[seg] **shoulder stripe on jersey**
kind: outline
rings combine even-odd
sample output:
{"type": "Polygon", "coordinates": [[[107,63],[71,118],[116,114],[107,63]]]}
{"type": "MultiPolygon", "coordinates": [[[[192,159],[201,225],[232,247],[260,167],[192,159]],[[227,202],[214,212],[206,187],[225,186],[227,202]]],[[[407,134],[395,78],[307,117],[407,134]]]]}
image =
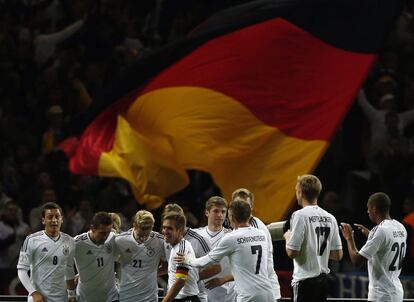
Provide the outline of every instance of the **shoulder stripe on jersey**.
{"type": "Polygon", "coordinates": [[[178,252],[180,253],[184,253],[185,251],[185,240],[181,240],[183,241],[180,241],[179,246],[179,248],[178,252]]]}
{"type": "Polygon", "coordinates": [[[378,229],[378,225],[374,227],[371,231],[368,239],[372,239],[372,238],[377,230],[378,229]]]}
{"type": "Polygon", "coordinates": [[[255,219],[254,218],[253,216],[250,221],[250,225],[255,228],[258,228],[258,225],[255,219]]]}
{"type": "Polygon", "coordinates": [[[131,232],[122,232],[124,233],[117,234],[116,238],[117,236],[118,238],[121,237],[130,236],[131,234],[131,232]]]}
{"type": "Polygon", "coordinates": [[[156,237],[160,239],[164,240],[164,236],[158,233],[155,233],[155,237],[156,237]]]}
{"type": "Polygon", "coordinates": [[[87,240],[88,239],[88,235],[86,234],[78,236],[75,238],[75,240],[76,242],[81,241],[87,240]]]}
{"type": "Polygon", "coordinates": [[[26,252],[27,250],[28,243],[30,239],[43,235],[43,231],[40,231],[36,232],[27,236],[21,248],[21,252],[22,251],[26,252]]]}
{"type": "Polygon", "coordinates": [[[189,230],[187,234],[189,235],[189,236],[194,238],[198,240],[198,241],[202,247],[205,253],[207,253],[211,250],[210,249],[204,237],[194,231],[190,229],[189,230]]]}

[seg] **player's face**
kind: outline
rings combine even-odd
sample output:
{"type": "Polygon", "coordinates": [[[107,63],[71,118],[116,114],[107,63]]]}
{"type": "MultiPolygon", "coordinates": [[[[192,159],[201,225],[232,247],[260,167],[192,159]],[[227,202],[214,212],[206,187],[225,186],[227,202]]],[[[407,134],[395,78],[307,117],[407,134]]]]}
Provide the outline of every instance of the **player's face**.
{"type": "Polygon", "coordinates": [[[209,210],[206,210],[206,215],[208,220],[208,224],[210,225],[214,225],[214,227],[221,227],[223,224],[226,216],[227,208],[223,206],[211,206],[213,207],[209,210]]]}
{"type": "Polygon", "coordinates": [[[167,219],[163,221],[162,227],[163,233],[165,237],[165,241],[170,244],[174,245],[178,243],[181,239],[182,235],[182,231],[181,229],[177,229],[175,221],[168,219],[167,219]]]}
{"type": "Polygon", "coordinates": [[[232,211],[230,209],[228,212],[228,216],[230,223],[231,227],[234,229],[236,229],[234,217],[233,219],[232,211]]]}
{"type": "Polygon", "coordinates": [[[134,235],[135,239],[142,243],[146,241],[151,233],[152,229],[153,228],[142,230],[139,225],[134,225],[134,235]]]}
{"type": "Polygon", "coordinates": [[[112,224],[108,225],[100,225],[97,227],[92,227],[91,230],[91,237],[94,242],[99,245],[104,243],[108,237],[112,229],[112,224]]]}
{"type": "Polygon", "coordinates": [[[301,191],[299,185],[300,184],[296,184],[295,191],[296,189],[296,198],[299,205],[302,206],[301,197],[301,191]]]}
{"type": "Polygon", "coordinates": [[[371,200],[368,200],[367,205],[367,212],[370,220],[375,223],[374,216],[374,206],[372,204],[371,200]]]}
{"type": "Polygon", "coordinates": [[[45,227],[45,231],[47,235],[51,236],[55,236],[60,232],[61,226],[63,222],[63,217],[59,209],[47,209],[46,208],[44,217],[42,217],[42,223],[45,227]]]}

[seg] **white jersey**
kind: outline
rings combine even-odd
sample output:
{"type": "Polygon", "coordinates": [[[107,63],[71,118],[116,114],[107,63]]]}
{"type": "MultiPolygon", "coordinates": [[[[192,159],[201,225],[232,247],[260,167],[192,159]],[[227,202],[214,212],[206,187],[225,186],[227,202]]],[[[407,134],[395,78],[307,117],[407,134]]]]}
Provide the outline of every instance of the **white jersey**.
{"type": "Polygon", "coordinates": [[[293,213],[291,219],[291,235],[289,240],[286,244],[286,248],[300,252],[298,256],[294,258],[294,268],[292,284],[302,280],[318,276],[322,273],[328,274],[330,271],[328,267],[329,256],[331,251],[336,250],[342,250],[342,245],[339,233],[339,229],[335,217],[323,209],[316,205],[309,205],[293,213]]]}
{"type": "Polygon", "coordinates": [[[359,254],[368,260],[369,287],[368,296],[368,301],[389,301],[394,302],[403,300],[403,288],[399,278],[401,272],[402,264],[406,250],[407,233],[405,228],[399,221],[388,219],[383,221],[371,230],[369,234],[368,239],[364,246],[360,249],[359,254]]]}
{"type": "Polygon", "coordinates": [[[158,302],[158,295],[157,272],[160,260],[166,261],[164,249],[164,240],[163,236],[156,232],[152,231],[146,241],[142,243],[137,242],[133,235],[133,228],[125,232],[120,234],[115,237],[115,245],[117,258],[121,265],[121,277],[119,291],[119,298],[120,302],[158,302]]]}
{"type": "Polygon", "coordinates": [[[267,242],[269,247],[268,252],[268,272],[269,280],[270,280],[273,291],[274,300],[279,299],[281,298],[280,287],[279,283],[278,278],[274,269],[273,254],[273,245],[271,235],[267,227],[260,219],[256,217],[252,217],[250,220],[250,224],[251,226],[263,231],[265,233],[266,239],[267,242]]]}
{"type": "Polygon", "coordinates": [[[77,302],[110,302],[118,300],[118,292],[115,285],[115,273],[114,269],[115,263],[115,234],[111,232],[104,244],[97,246],[91,239],[88,232],[87,232],[75,237],[75,262],[79,275],[79,282],[77,288],[77,302]]]}
{"type": "MultiPolygon", "coordinates": [[[[194,251],[196,258],[201,257],[205,255],[211,250],[211,246],[209,241],[194,230],[190,228],[188,228],[186,234],[185,232],[184,239],[188,241],[189,241],[194,251]]],[[[207,302],[208,298],[207,300],[208,295],[207,290],[205,287],[204,282],[198,282],[199,292],[198,296],[201,302],[207,302]]]]}
{"type": "MultiPolygon", "coordinates": [[[[209,302],[235,301],[234,285],[234,281],[228,282],[223,285],[210,290],[207,289],[208,299],[209,302]]],[[[209,231],[207,226],[193,230],[209,241],[212,248],[216,247],[221,240],[227,233],[231,232],[231,229],[223,228],[218,232],[213,232],[209,231]]],[[[222,277],[231,273],[229,259],[228,257],[224,257],[224,258],[220,260],[221,269],[220,273],[211,278],[222,277]]]]}
{"type": "Polygon", "coordinates": [[[235,280],[237,291],[237,301],[244,302],[265,302],[274,301],[273,292],[268,275],[268,250],[269,248],[265,233],[261,230],[249,226],[237,229],[227,234],[222,239],[214,249],[206,256],[196,259],[189,259],[190,265],[197,266],[204,266],[210,263],[219,262],[223,257],[228,256],[230,260],[231,271],[235,280]]]}
{"type": "Polygon", "coordinates": [[[17,265],[17,269],[30,270],[30,279],[35,289],[40,292],[47,302],[62,302],[67,300],[66,280],[70,280],[74,278],[73,258],[74,258],[74,239],[67,234],[61,232],[58,238],[55,240],[50,237],[43,231],[39,231],[26,237],[20,252],[19,260],[17,265]]]}
{"type": "Polygon", "coordinates": [[[185,285],[180,291],[174,299],[181,299],[187,297],[193,296],[197,296],[199,293],[197,282],[199,277],[197,269],[185,264],[181,264],[177,265],[174,259],[177,253],[182,253],[189,257],[195,257],[194,251],[190,243],[187,240],[183,239],[181,241],[171,248],[170,255],[168,263],[168,289],[175,283],[178,278],[186,279],[185,285]]]}

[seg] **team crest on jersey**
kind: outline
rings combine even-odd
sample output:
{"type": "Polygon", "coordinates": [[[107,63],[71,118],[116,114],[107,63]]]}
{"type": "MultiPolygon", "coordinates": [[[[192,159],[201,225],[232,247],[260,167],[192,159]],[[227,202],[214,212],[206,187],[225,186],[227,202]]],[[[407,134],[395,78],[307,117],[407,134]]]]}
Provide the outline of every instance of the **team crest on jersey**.
{"type": "Polygon", "coordinates": [[[112,246],[108,244],[105,244],[105,248],[107,253],[109,254],[112,253],[112,246]]]}
{"type": "Polygon", "coordinates": [[[147,256],[151,257],[154,256],[155,252],[153,248],[149,247],[146,247],[146,252],[147,256]]]}
{"type": "Polygon", "coordinates": [[[67,256],[69,253],[69,246],[65,244],[64,244],[62,248],[62,251],[63,255],[67,256]]]}

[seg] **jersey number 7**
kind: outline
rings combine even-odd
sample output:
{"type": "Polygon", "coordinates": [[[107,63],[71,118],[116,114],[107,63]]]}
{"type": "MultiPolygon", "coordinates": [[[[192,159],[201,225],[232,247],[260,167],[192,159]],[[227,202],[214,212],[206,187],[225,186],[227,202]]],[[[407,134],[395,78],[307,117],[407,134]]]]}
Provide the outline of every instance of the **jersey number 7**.
{"type": "Polygon", "coordinates": [[[253,245],[255,246],[251,246],[251,250],[252,254],[256,254],[257,252],[258,256],[257,258],[256,269],[255,274],[259,274],[261,262],[262,254],[262,246],[260,245],[253,245]]]}

